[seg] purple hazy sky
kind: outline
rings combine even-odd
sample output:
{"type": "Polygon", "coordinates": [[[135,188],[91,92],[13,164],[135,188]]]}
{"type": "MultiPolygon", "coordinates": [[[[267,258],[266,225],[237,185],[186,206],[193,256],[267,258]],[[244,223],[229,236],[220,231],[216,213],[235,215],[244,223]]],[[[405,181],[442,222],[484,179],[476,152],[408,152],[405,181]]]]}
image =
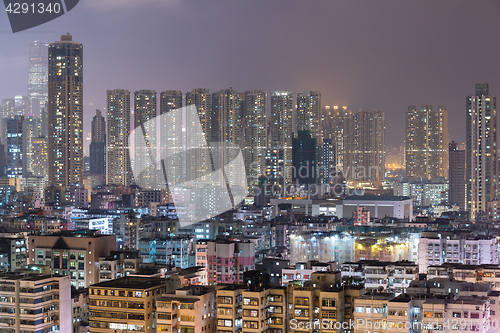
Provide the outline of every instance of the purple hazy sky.
{"type": "Polygon", "coordinates": [[[449,114],[449,137],[462,143],[465,139],[465,97],[473,91],[475,82],[488,82],[493,95],[500,96],[500,0],[238,0],[82,0],[78,6],[67,14],[51,22],[21,33],[11,34],[6,13],[0,13],[0,98],[12,97],[17,94],[27,94],[28,41],[33,40],[56,41],[64,33],[71,32],[74,40],[84,43],[84,77],[85,133],[89,133],[91,120],[97,108],[105,109],[107,89],[154,89],[158,91],[169,89],[186,91],[199,86],[213,91],[231,86],[240,91],[249,89],[284,90],[321,90],[324,105],[347,105],[351,109],[382,109],[386,115],[386,144],[399,145],[404,141],[404,115],[408,105],[446,104],[449,114]]]}

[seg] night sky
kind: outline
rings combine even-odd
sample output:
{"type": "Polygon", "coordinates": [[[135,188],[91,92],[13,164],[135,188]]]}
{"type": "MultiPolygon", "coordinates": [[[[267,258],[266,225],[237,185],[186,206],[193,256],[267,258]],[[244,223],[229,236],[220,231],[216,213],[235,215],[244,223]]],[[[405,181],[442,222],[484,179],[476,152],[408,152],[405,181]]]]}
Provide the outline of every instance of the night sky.
{"type": "Polygon", "coordinates": [[[33,40],[55,41],[69,31],[75,40],[84,44],[84,75],[85,133],[90,132],[90,122],[96,108],[105,109],[107,89],[154,89],[158,91],[170,89],[186,91],[199,87],[208,88],[212,91],[232,87],[240,91],[255,89],[300,91],[305,90],[321,90],[324,105],[347,105],[351,109],[382,109],[386,115],[386,143],[399,146],[404,140],[404,115],[408,105],[445,104],[449,112],[449,138],[462,143],[465,139],[465,96],[473,92],[475,82],[488,82],[493,95],[500,96],[500,0],[492,0],[169,0],[81,0],[79,5],[67,14],[53,21],[25,32],[12,34],[6,13],[0,13],[0,99],[20,94],[27,95],[28,41],[33,40]]]}

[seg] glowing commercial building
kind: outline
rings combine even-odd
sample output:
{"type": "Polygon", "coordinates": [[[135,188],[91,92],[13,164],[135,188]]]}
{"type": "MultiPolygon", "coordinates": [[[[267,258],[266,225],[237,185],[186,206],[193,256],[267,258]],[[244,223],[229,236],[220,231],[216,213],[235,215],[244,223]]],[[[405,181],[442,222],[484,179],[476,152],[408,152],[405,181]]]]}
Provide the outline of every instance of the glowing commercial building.
{"type": "Polygon", "coordinates": [[[418,244],[420,236],[419,233],[401,233],[397,234],[393,232],[373,233],[365,236],[358,235],[356,236],[345,233],[337,232],[296,232],[290,235],[290,264],[294,265],[297,263],[312,260],[323,262],[335,261],[341,264],[346,262],[350,262],[362,260],[376,260],[388,262],[402,261],[407,260],[413,262],[418,262],[418,244]]]}

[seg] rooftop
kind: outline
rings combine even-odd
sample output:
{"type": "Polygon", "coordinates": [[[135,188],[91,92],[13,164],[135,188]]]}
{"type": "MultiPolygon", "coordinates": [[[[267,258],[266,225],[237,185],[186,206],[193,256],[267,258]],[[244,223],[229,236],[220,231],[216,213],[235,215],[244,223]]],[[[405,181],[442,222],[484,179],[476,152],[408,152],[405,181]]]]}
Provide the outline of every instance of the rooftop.
{"type": "Polygon", "coordinates": [[[410,295],[406,294],[402,294],[397,297],[390,300],[390,302],[405,303],[411,302],[412,298],[410,295]]]}
{"type": "Polygon", "coordinates": [[[392,293],[373,293],[369,292],[365,294],[358,297],[357,299],[368,300],[387,300],[389,301],[393,299],[394,298],[394,294],[392,293]]]}
{"type": "Polygon", "coordinates": [[[361,261],[351,262],[345,262],[340,266],[347,265],[354,265],[375,266],[384,266],[382,267],[391,266],[416,266],[416,263],[411,261],[405,261],[387,262],[376,260],[359,260],[361,261]]]}
{"type": "Polygon", "coordinates": [[[482,269],[500,269],[500,265],[489,264],[477,265],[467,265],[459,263],[444,263],[440,265],[429,265],[428,268],[440,268],[444,269],[449,268],[461,269],[470,270],[475,270],[479,268],[482,269]]]}
{"type": "Polygon", "coordinates": [[[116,235],[99,234],[96,230],[80,230],[76,231],[65,231],[48,235],[34,235],[30,237],[71,237],[86,238],[90,238],[111,237],[116,237],[116,235]]]}
{"type": "Polygon", "coordinates": [[[491,289],[491,285],[486,283],[473,283],[464,281],[460,281],[448,278],[432,278],[434,279],[424,280],[412,281],[409,288],[438,288],[442,289],[449,288],[449,284],[460,285],[460,291],[479,291],[486,292],[491,289]]]}
{"type": "Polygon", "coordinates": [[[24,274],[8,273],[1,277],[0,276],[0,281],[3,280],[7,280],[5,281],[12,280],[35,281],[39,281],[49,279],[53,277],[62,277],[58,275],[53,275],[43,274],[45,275],[39,274],[30,274],[28,275],[24,274]]]}
{"type": "Polygon", "coordinates": [[[138,289],[143,290],[153,288],[167,283],[168,281],[164,279],[159,278],[141,277],[133,276],[130,276],[95,284],[90,287],[99,288],[108,288],[131,289],[138,289]]]}
{"type": "Polygon", "coordinates": [[[345,201],[401,201],[410,200],[410,197],[404,196],[381,196],[369,195],[366,195],[362,196],[350,196],[343,199],[345,201]]]}
{"type": "Polygon", "coordinates": [[[485,303],[489,300],[488,297],[482,297],[474,296],[472,297],[460,297],[453,302],[453,304],[459,304],[478,305],[482,305],[485,303]]]}

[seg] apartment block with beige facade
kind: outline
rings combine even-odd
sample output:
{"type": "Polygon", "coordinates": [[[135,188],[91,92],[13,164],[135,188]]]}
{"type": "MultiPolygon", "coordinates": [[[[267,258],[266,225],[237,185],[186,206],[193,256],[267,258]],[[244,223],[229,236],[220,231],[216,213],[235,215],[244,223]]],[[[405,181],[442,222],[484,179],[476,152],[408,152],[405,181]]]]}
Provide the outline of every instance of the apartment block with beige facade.
{"type": "Polygon", "coordinates": [[[181,288],[163,295],[156,303],[157,311],[157,332],[175,332],[190,333],[215,332],[216,322],[215,288],[194,285],[181,288]]]}
{"type": "Polygon", "coordinates": [[[472,265],[454,264],[450,263],[450,264],[428,266],[428,279],[439,278],[452,278],[459,281],[463,281],[472,283],[476,283],[480,282],[485,283],[491,283],[493,290],[500,291],[500,265],[472,265]]]}
{"type": "Polygon", "coordinates": [[[36,275],[14,274],[5,276],[0,278],[0,332],[5,333],[48,332],[72,332],[71,313],[71,290],[69,277],[54,276],[48,275],[36,275]]]}
{"type": "Polygon", "coordinates": [[[99,258],[99,282],[103,282],[127,276],[130,274],[135,274],[139,270],[142,259],[140,253],[137,251],[111,251],[111,255],[99,258]]]}
{"type": "Polygon", "coordinates": [[[467,331],[487,333],[495,331],[494,322],[490,321],[491,315],[490,298],[485,296],[466,296],[457,298],[443,295],[413,295],[403,294],[395,298],[392,294],[382,293],[367,294],[355,299],[355,310],[354,319],[355,333],[382,332],[398,333],[417,332],[444,332],[467,331]]]}
{"type": "Polygon", "coordinates": [[[390,262],[386,262],[374,260],[362,260],[355,262],[346,262],[341,265],[341,273],[343,278],[353,277],[364,281],[366,289],[380,290],[381,289],[389,293],[393,293],[397,296],[406,292],[411,282],[416,280],[418,277],[418,267],[414,262],[406,261],[390,262]]]}
{"type": "Polygon", "coordinates": [[[71,285],[77,288],[86,288],[90,285],[99,282],[99,257],[109,256],[110,252],[116,250],[116,235],[101,235],[90,232],[83,232],[81,233],[63,233],[56,235],[33,235],[29,237],[28,247],[29,251],[28,264],[49,265],[51,269],[51,274],[57,274],[65,276],[70,276],[71,281],[71,285]]]}
{"type": "Polygon", "coordinates": [[[217,329],[217,333],[256,332],[285,333],[286,328],[286,289],[281,287],[275,288],[260,288],[262,287],[251,288],[241,285],[228,285],[217,290],[217,329]]]}
{"type": "Polygon", "coordinates": [[[345,293],[340,284],[340,272],[314,272],[312,276],[311,280],[302,285],[289,286],[288,291],[288,329],[298,333],[303,332],[308,332],[312,329],[319,332],[337,332],[339,323],[345,322],[345,303],[345,293]]]}
{"type": "Polygon", "coordinates": [[[89,291],[89,310],[90,332],[101,333],[128,332],[135,331],[153,333],[157,331],[156,326],[156,300],[160,298],[167,290],[167,279],[138,277],[124,277],[124,278],[108,281],[90,286],[89,291]]]}

